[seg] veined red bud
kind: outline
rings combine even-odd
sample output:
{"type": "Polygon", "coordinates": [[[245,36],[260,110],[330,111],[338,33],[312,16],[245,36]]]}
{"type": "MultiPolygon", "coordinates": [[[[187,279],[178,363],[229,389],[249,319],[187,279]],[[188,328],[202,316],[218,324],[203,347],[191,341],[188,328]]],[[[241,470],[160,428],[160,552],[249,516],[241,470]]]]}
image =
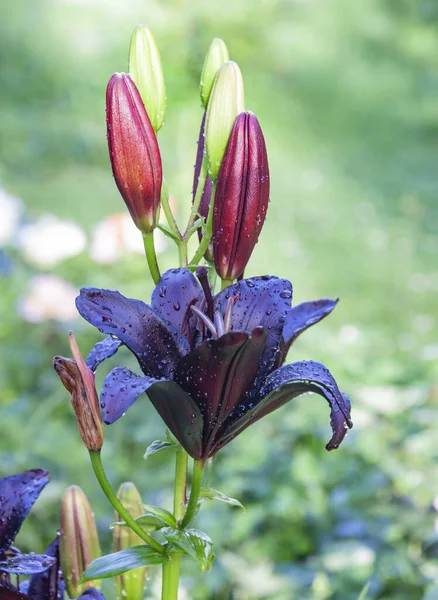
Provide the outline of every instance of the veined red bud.
{"type": "Polygon", "coordinates": [[[213,243],[215,268],[221,279],[233,280],[242,274],[257,242],[266,216],[270,190],[268,161],[264,137],[257,119],[253,113],[248,111],[238,115],[234,123],[219,173],[215,198],[213,220],[213,243]]]}
{"type": "Polygon", "coordinates": [[[112,170],[118,188],[138,229],[145,233],[151,232],[158,224],[162,181],[162,164],[157,138],[137,88],[131,78],[126,73],[116,73],[110,80],[107,87],[106,98],[108,145],[112,170]]]}

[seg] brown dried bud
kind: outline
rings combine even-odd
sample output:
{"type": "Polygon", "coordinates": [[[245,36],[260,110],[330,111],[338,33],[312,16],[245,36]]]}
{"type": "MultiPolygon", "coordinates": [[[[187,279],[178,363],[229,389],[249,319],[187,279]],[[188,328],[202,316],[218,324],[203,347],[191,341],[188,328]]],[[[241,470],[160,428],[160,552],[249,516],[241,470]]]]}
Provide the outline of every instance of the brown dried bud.
{"type": "Polygon", "coordinates": [[[95,386],[94,374],[85,363],[73,334],[69,333],[69,341],[74,359],[65,358],[57,355],[53,360],[54,367],[64,386],[70,392],[72,404],[76,414],[79,432],[84,443],[88,450],[95,451],[100,450],[103,444],[103,431],[98,397],[95,386]]]}

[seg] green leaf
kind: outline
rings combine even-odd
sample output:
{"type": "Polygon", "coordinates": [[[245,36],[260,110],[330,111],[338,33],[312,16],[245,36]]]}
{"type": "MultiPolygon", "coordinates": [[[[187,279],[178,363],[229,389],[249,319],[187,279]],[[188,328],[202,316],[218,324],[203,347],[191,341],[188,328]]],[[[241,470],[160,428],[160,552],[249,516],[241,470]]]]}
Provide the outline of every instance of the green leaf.
{"type": "Polygon", "coordinates": [[[147,449],[144,455],[144,459],[146,459],[153,454],[164,450],[175,449],[180,445],[172,442],[159,440],[155,440],[147,449]]]}
{"type": "Polygon", "coordinates": [[[203,532],[195,529],[179,530],[171,528],[162,529],[162,533],[168,541],[178,547],[195,560],[200,567],[202,572],[211,567],[215,557],[212,540],[203,532]]]}
{"type": "MultiPolygon", "coordinates": [[[[144,531],[154,531],[168,526],[170,523],[162,518],[149,512],[134,519],[144,531]]],[[[129,526],[124,520],[119,522],[115,522],[110,525],[110,529],[112,529],[116,526],[129,527],[129,526]]]]}
{"type": "Polygon", "coordinates": [[[214,500],[218,501],[223,502],[230,505],[240,507],[245,511],[245,507],[241,503],[241,502],[236,499],[229,497],[221,492],[215,489],[211,488],[201,488],[199,498],[199,502],[203,502],[205,500],[214,500]]]}
{"type": "Polygon", "coordinates": [[[176,527],[176,522],[175,518],[172,513],[171,513],[165,509],[151,505],[145,504],[143,506],[146,512],[144,516],[148,516],[152,515],[157,517],[165,522],[165,524],[171,527],[176,527]]]}
{"type": "Polygon", "coordinates": [[[367,596],[367,593],[371,582],[368,582],[362,590],[359,597],[358,596],[358,600],[366,600],[367,596]]]}
{"type": "Polygon", "coordinates": [[[159,553],[149,546],[145,545],[138,545],[124,550],[100,557],[92,562],[87,568],[80,581],[81,583],[97,579],[110,578],[136,568],[157,565],[165,562],[166,557],[159,553]]]}

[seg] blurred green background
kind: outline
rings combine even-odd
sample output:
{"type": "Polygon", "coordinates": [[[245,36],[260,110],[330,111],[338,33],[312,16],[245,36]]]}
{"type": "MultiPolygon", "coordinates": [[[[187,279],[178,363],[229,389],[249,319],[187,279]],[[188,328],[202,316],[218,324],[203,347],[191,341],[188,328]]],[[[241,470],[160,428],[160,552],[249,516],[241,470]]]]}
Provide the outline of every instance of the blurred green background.
{"type": "MultiPolygon", "coordinates": [[[[438,255],[438,7],[436,0],[260,0],[185,1],[49,0],[2,0],[0,28],[0,178],[3,226],[19,213],[18,221],[4,237],[0,281],[0,476],[34,467],[49,468],[52,478],[16,542],[24,550],[42,551],[56,530],[60,496],[69,484],[80,484],[93,503],[105,550],[109,552],[112,511],[95,483],[67,395],[50,366],[53,354],[68,354],[67,333],[72,327],[85,352],[100,338],[93,329],[73,316],[70,295],[83,284],[120,289],[126,295],[148,300],[152,287],[142,256],[124,249],[118,259],[100,265],[88,252],[96,223],[125,208],[112,179],[106,148],[104,104],[105,85],[113,72],[126,70],[129,38],[136,23],[146,23],[155,33],[161,53],[168,95],[166,122],[159,136],[165,170],[181,224],[189,206],[193,163],[201,115],[198,86],[204,54],[212,37],[223,37],[244,75],[247,107],[257,113],[265,134],[270,160],[272,191],[268,218],[246,274],[275,274],[293,281],[295,303],[320,297],[342,298],[333,315],[300,338],[290,354],[290,360],[313,359],[325,362],[352,400],[354,428],[338,452],[323,451],[329,436],[328,408],[320,397],[304,396],[249,429],[218,455],[211,485],[243,501],[247,512],[215,503],[203,507],[198,524],[215,540],[217,559],[212,572],[201,575],[194,564],[185,559],[182,598],[228,600],[355,599],[369,580],[368,598],[399,600],[438,599],[438,445],[437,329],[438,255]],[[69,237],[52,241],[46,230],[28,228],[49,214],[78,224],[88,237],[85,249],[61,261],[56,248],[69,237]],[[48,248],[49,259],[37,259],[41,246],[48,248]]],[[[114,486],[133,479],[147,502],[171,507],[173,456],[165,453],[142,460],[147,445],[164,434],[161,422],[145,398],[107,432],[103,458],[114,486]]],[[[163,269],[175,265],[176,253],[171,247],[159,255],[163,269]]],[[[153,572],[146,596],[156,598],[158,581],[153,572]]],[[[131,358],[122,352],[116,358],[135,368],[131,358]]],[[[83,233],[75,231],[78,248],[83,247],[83,233]]]]}

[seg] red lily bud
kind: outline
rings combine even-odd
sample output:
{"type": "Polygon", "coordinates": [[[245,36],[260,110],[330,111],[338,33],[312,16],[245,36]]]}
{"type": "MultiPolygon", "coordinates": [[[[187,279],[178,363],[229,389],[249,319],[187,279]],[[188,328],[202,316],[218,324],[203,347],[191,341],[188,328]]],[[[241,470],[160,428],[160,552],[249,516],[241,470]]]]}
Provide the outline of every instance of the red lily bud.
{"type": "Polygon", "coordinates": [[[131,78],[126,73],[116,73],[110,80],[107,87],[106,98],[108,144],[112,169],[117,186],[127,206],[135,225],[144,233],[150,233],[158,224],[162,180],[162,167],[160,153],[156,136],[137,88],[131,78]]]}
{"type": "Polygon", "coordinates": [[[214,203],[213,230],[214,263],[217,272],[222,279],[233,280],[242,274],[257,242],[266,216],[270,190],[268,161],[264,137],[257,119],[254,114],[248,111],[238,115],[234,123],[219,173],[214,203]]]}

